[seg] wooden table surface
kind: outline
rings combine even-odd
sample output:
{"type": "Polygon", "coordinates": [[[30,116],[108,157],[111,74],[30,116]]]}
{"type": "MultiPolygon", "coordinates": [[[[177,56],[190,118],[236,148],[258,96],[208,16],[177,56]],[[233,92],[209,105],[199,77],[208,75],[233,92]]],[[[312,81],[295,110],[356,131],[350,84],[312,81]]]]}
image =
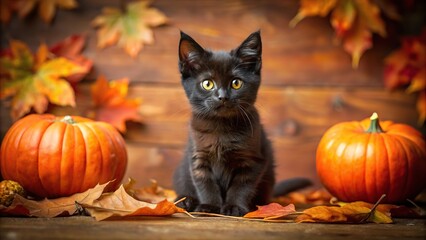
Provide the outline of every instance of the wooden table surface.
{"type": "Polygon", "coordinates": [[[9,239],[103,239],[153,239],[157,240],[166,239],[257,239],[265,240],[272,239],[295,239],[300,240],[307,239],[311,240],[332,239],[350,239],[359,240],[366,239],[370,240],[379,239],[397,239],[401,240],[410,239],[426,240],[426,219],[395,219],[395,224],[317,224],[275,223],[258,222],[210,217],[203,217],[192,219],[186,216],[175,215],[171,217],[139,217],[97,222],[91,217],[80,216],[53,218],[16,218],[6,217],[0,218],[0,239],[4,240],[9,239]]]}

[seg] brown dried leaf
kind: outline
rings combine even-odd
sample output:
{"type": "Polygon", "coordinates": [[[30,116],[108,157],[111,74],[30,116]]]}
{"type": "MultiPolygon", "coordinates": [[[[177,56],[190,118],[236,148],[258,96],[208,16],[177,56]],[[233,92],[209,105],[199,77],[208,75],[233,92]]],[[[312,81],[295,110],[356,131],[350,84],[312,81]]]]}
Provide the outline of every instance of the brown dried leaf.
{"type": "Polygon", "coordinates": [[[138,200],[147,202],[152,203],[157,203],[162,201],[165,199],[171,202],[175,200],[177,196],[175,191],[170,189],[166,189],[158,185],[157,181],[152,179],[151,180],[151,185],[146,187],[138,188],[135,187],[136,183],[137,182],[133,179],[131,177],[127,183],[123,185],[127,193],[133,197],[138,200]]]}
{"type": "Polygon", "coordinates": [[[258,206],[258,210],[252,211],[243,216],[246,218],[259,218],[267,220],[276,219],[281,218],[287,216],[296,212],[295,207],[292,203],[284,207],[281,205],[277,203],[270,203],[270,204],[263,206],[258,206]]]}
{"type": "Polygon", "coordinates": [[[21,195],[15,195],[14,201],[12,203],[8,208],[0,209],[0,213],[11,215],[31,216],[36,217],[52,217],[68,215],[73,215],[77,211],[76,202],[87,204],[92,204],[94,200],[98,199],[101,195],[105,188],[109,182],[104,184],[96,186],[82,193],[78,193],[68,197],[64,197],[55,199],[46,199],[39,201],[30,200],[20,196],[21,195]]]}
{"type": "Polygon", "coordinates": [[[107,194],[102,195],[99,199],[93,202],[93,204],[79,203],[82,207],[84,207],[88,213],[98,221],[99,221],[115,216],[121,217],[130,216],[166,216],[171,215],[175,213],[180,213],[185,212],[185,210],[176,206],[174,203],[164,200],[156,204],[149,203],[137,200],[129,195],[124,188],[122,184],[120,188],[113,193],[107,194]]]}

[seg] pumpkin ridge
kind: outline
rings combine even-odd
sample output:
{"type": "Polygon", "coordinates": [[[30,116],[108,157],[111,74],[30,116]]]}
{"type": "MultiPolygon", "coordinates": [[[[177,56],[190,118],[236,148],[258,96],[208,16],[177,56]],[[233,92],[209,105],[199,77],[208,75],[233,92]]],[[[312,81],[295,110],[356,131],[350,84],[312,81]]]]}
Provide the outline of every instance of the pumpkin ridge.
{"type": "MultiPolygon", "coordinates": [[[[342,173],[340,176],[339,174],[339,184],[341,187],[342,195],[345,196],[346,199],[348,195],[349,196],[346,191],[347,187],[346,188],[344,184],[346,181],[346,175],[345,177],[342,173]]],[[[351,143],[351,138],[348,138],[348,135],[347,138],[348,140],[345,139],[344,143],[345,143],[344,147],[341,151],[342,153],[339,157],[339,154],[336,154],[338,160],[340,161],[337,163],[341,163],[345,161],[344,160],[343,156],[346,149],[349,145],[350,141],[351,143]]],[[[339,148],[343,141],[337,141],[338,145],[337,149],[339,148]]],[[[351,174],[352,176],[352,171],[351,174]]]]}
{"type": "MultiPolygon", "coordinates": [[[[405,172],[409,172],[412,166],[411,165],[411,157],[413,156],[409,156],[411,152],[410,149],[407,149],[407,144],[403,142],[406,141],[410,141],[411,143],[411,140],[405,137],[395,137],[395,141],[399,142],[400,145],[404,151],[400,151],[404,153],[406,165],[405,163],[405,172]]],[[[404,186],[406,186],[408,185],[408,186],[412,185],[410,176],[406,175],[405,174],[404,179],[405,181],[403,185],[404,187],[403,190],[404,195],[408,195],[406,196],[412,195],[408,192],[409,188],[404,186]]],[[[401,199],[399,200],[404,200],[402,199],[401,199]]]]}
{"type": "Polygon", "coordinates": [[[99,145],[100,145],[99,141],[94,141],[94,139],[98,140],[96,134],[88,125],[89,122],[81,122],[80,125],[85,141],[86,147],[86,164],[84,178],[83,183],[81,187],[85,189],[93,187],[99,183],[99,178],[101,173],[101,169],[92,163],[101,161],[102,157],[102,153],[99,145]],[[96,150],[93,150],[94,146],[96,146],[96,150]],[[87,146],[90,144],[91,148],[87,146]],[[99,154],[100,151],[100,156],[99,154]]]}
{"type": "Polygon", "coordinates": [[[116,156],[114,161],[112,175],[109,179],[113,179],[113,182],[109,184],[106,189],[112,191],[117,189],[121,182],[116,179],[123,179],[126,169],[127,163],[127,153],[126,149],[119,148],[118,146],[124,146],[125,148],[125,143],[120,134],[115,128],[109,125],[103,123],[98,125],[98,127],[102,128],[104,131],[110,138],[112,142],[112,146],[114,147],[114,152],[116,156]],[[126,159],[124,162],[123,159],[126,159]]]}
{"type": "Polygon", "coordinates": [[[100,173],[97,178],[98,179],[98,183],[96,184],[102,184],[105,182],[101,182],[102,178],[103,178],[103,174],[105,171],[103,170],[104,164],[105,159],[109,158],[109,156],[105,156],[105,150],[103,146],[104,142],[100,140],[99,134],[104,134],[104,132],[103,131],[99,131],[93,124],[87,123],[84,125],[86,126],[92,131],[94,135],[97,140],[101,155],[101,160],[99,161],[100,165],[99,168],[102,170],[98,173],[100,173]]]}
{"type": "Polygon", "coordinates": [[[86,169],[86,162],[84,158],[86,157],[86,147],[83,134],[78,123],[71,126],[74,128],[74,135],[75,147],[73,150],[74,157],[73,174],[73,179],[71,187],[71,192],[75,193],[80,192],[82,191],[81,186],[83,185],[84,177],[86,169]],[[82,174],[84,175],[82,176],[78,176],[82,174]],[[80,147],[82,151],[78,151],[80,150],[80,147]],[[79,153],[81,153],[81,157],[80,155],[79,153]]]}
{"type": "MultiPolygon", "coordinates": [[[[369,196],[372,194],[370,193],[369,192],[368,183],[369,181],[367,179],[369,173],[370,173],[368,168],[369,164],[368,158],[368,154],[364,154],[363,156],[364,160],[364,170],[365,168],[364,175],[364,188],[362,192],[364,193],[364,196],[369,196]]],[[[368,134],[367,142],[366,140],[364,143],[364,151],[367,152],[368,152],[368,146],[371,139],[372,134],[368,134]]],[[[371,176],[368,178],[369,179],[371,176]]]]}
{"type": "MultiPolygon", "coordinates": [[[[37,153],[36,154],[36,162],[35,166],[37,173],[37,184],[40,188],[40,192],[43,194],[45,194],[48,192],[45,188],[42,183],[42,179],[40,178],[39,169],[39,162],[40,142],[44,135],[46,130],[52,123],[53,122],[46,121],[42,121],[40,122],[45,122],[47,123],[45,128],[41,131],[40,132],[40,136],[37,142],[37,146],[36,149],[37,153]]],[[[36,130],[37,130],[39,126],[37,126],[36,130]]],[[[33,127],[33,125],[30,126],[33,127]]],[[[38,192],[37,194],[39,194],[38,192]]],[[[25,189],[25,186],[24,187],[25,189]]]]}

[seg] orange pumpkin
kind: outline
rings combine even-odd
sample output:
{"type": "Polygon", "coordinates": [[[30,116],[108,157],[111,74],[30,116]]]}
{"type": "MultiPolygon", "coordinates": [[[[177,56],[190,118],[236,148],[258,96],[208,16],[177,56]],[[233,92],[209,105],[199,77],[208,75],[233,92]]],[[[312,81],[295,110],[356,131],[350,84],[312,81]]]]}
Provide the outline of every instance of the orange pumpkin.
{"type": "Polygon", "coordinates": [[[20,183],[25,190],[38,196],[51,198],[67,196],[84,191],[96,185],[115,180],[109,187],[110,190],[117,188],[123,178],[127,163],[127,154],[124,141],[118,131],[108,124],[103,122],[97,122],[77,116],[56,117],[49,114],[34,114],[25,117],[13,124],[6,134],[1,145],[0,159],[1,173],[4,179],[13,180],[20,183]]]}
{"type": "Polygon", "coordinates": [[[328,129],[321,139],[317,149],[316,158],[317,173],[324,186],[335,196],[341,200],[350,202],[358,200],[375,203],[383,194],[387,194],[383,202],[396,203],[404,201],[408,198],[414,198],[426,185],[426,147],[425,140],[421,133],[408,125],[395,123],[391,121],[384,121],[380,122],[375,112],[370,119],[366,119],[360,122],[356,121],[339,123],[328,129]]]}

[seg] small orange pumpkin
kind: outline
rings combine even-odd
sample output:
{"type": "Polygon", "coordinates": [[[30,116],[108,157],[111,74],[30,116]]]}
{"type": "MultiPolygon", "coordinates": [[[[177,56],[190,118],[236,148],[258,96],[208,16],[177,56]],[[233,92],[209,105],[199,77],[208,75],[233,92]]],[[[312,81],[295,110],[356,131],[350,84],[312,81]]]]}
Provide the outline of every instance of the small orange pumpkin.
{"type": "Polygon", "coordinates": [[[331,194],[343,201],[351,202],[357,200],[375,203],[383,194],[387,194],[383,202],[396,203],[404,201],[408,198],[414,198],[426,185],[426,147],[425,140],[420,132],[408,125],[395,123],[391,121],[384,121],[380,122],[375,112],[370,119],[366,119],[360,122],[356,121],[339,123],[327,130],[320,141],[316,154],[316,164],[317,172],[321,181],[331,194]]]}
{"type": "Polygon", "coordinates": [[[108,124],[76,116],[56,117],[49,114],[32,114],[21,119],[11,126],[4,138],[1,146],[0,159],[1,173],[4,179],[13,180],[20,183],[25,190],[38,196],[51,198],[67,196],[84,191],[96,185],[115,180],[109,187],[110,190],[117,188],[123,178],[127,164],[127,154],[124,141],[118,131],[108,124]]]}

